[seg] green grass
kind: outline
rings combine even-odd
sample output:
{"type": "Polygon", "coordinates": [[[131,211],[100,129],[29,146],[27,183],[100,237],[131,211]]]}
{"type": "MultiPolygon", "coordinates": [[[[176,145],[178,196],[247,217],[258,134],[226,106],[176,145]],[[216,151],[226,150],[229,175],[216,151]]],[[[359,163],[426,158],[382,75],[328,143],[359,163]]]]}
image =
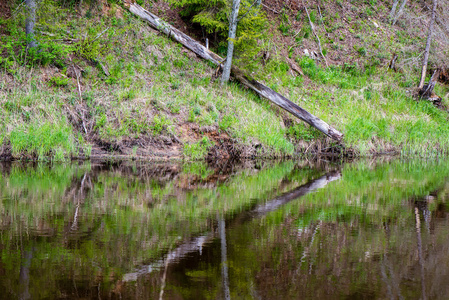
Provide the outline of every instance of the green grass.
{"type": "MultiPolygon", "coordinates": [[[[249,146],[262,143],[266,154],[281,156],[294,153],[297,141],[309,143],[326,138],[323,134],[299,122],[289,127],[284,127],[282,114],[275,106],[233,82],[222,87],[211,75],[214,71],[209,64],[193,58],[180,45],[148,29],[147,25],[125,11],[123,20],[108,16],[80,19],[70,10],[63,10],[46,0],[43,6],[46,18],[38,17],[38,24],[52,35],[38,35],[39,42],[53,49],[52,58],[26,59],[18,46],[21,42],[20,35],[1,37],[10,52],[3,52],[0,74],[0,140],[3,144],[10,143],[16,156],[25,153],[39,157],[67,157],[76,152],[92,149],[87,141],[92,136],[108,142],[119,142],[125,139],[137,139],[150,135],[172,134],[181,137],[180,126],[190,121],[201,126],[212,126],[227,133],[239,144],[249,146]],[[81,100],[78,92],[76,79],[68,76],[72,63],[81,66],[84,71],[80,80],[82,91],[81,100]],[[59,44],[54,40],[70,38],[68,32],[75,36],[85,36],[84,40],[72,45],[59,44]],[[88,137],[80,125],[80,109],[90,130],[88,137]],[[92,58],[101,61],[111,75],[107,77],[100,66],[86,60],[92,58]],[[67,52],[78,54],[71,63],[65,59],[67,52]],[[45,133],[38,130],[42,126],[47,128],[45,133]],[[55,22],[46,23],[49,18],[55,22]]],[[[313,60],[291,54],[307,77],[293,76],[288,63],[279,55],[274,55],[252,75],[345,134],[344,141],[346,146],[354,148],[360,155],[397,150],[405,154],[434,155],[447,151],[449,144],[449,132],[446,113],[425,102],[417,102],[411,98],[411,88],[416,85],[413,73],[408,71],[396,74],[387,72],[377,64],[386,58],[387,49],[410,42],[403,33],[396,33],[404,42],[393,39],[381,43],[382,34],[364,35],[364,30],[371,28],[371,22],[357,21],[361,42],[353,52],[365,59],[326,68],[319,66],[313,60]],[[372,46],[380,51],[372,51],[372,46]]],[[[197,159],[205,156],[201,141],[185,141],[184,155],[197,159]]],[[[14,19],[2,21],[11,35],[21,30],[25,15],[20,13],[14,19]]],[[[437,86],[436,90],[447,105],[448,88],[437,86]]],[[[286,15],[283,23],[291,23],[286,15]]],[[[416,55],[408,47],[408,55],[416,55]]],[[[332,43],[328,37],[322,43],[332,43]]],[[[342,37],[349,34],[336,32],[342,37]]]]}
{"type": "MultiPolygon", "coordinates": [[[[444,125],[448,119],[448,113],[437,108],[427,101],[417,101],[411,97],[411,90],[402,87],[403,83],[408,80],[407,75],[391,73],[371,68],[362,68],[355,66],[350,66],[322,68],[311,59],[305,58],[298,62],[304,72],[314,83],[313,89],[305,89],[295,88],[295,84],[289,77],[282,74],[275,76],[277,85],[281,93],[290,93],[290,99],[307,110],[313,113],[345,134],[344,139],[345,145],[356,149],[360,155],[368,155],[373,152],[400,151],[405,155],[418,155],[431,156],[446,153],[449,146],[449,128],[444,125]]],[[[303,125],[295,125],[286,131],[299,139],[311,140],[321,135],[303,125]]],[[[439,87],[435,90],[441,95],[447,94],[446,88],[439,87]]],[[[287,73],[279,69],[278,73],[287,73]]]]}
{"type": "Polygon", "coordinates": [[[46,157],[51,156],[55,160],[64,160],[69,155],[75,152],[75,147],[72,129],[67,123],[61,122],[51,123],[47,121],[42,122],[34,122],[29,124],[16,127],[11,132],[9,138],[13,154],[18,155],[22,153],[36,153],[39,159],[43,159],[46,157]]]}
{"type": "Polygon", "coordinates": [[[208,153],[209,149],[213,147],[213,143],[210,141],[208,137],[204,136],[201,140],[195,143],[189,143],[184,145],[184,149],[183,152],[185,156],[193,160],[195,160],[204,159],[208,153]]]}

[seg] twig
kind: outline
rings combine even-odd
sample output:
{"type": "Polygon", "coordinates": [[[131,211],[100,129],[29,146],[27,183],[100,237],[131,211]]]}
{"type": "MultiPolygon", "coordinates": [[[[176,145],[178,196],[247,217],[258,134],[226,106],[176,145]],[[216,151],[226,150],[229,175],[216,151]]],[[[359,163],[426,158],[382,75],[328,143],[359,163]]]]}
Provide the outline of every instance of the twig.
{"type": "Polygon", "coordinates": [[[80,99],[81,103],[83,99],[82,98],[81,88],[80,85],[79,76],[76,68],[74,64],[72,62],[72,68],[73,68],[76,75],[77,82],[77,86],[79,94],[80,99]]]}
{"type": "Polygon", "coordinates": [[[407,58],[409,59],[405,59],[402,61],[402,65],[404,65],[402,66],[409,64],[408,61],[412,61],[409,63],[414,63],[423,55],[425,51],[422,51],[418,56],[407,58]],[[407,61],[407,64],[406,63],[407,61]]]}
{"type": "MultiPolygon", "coordinates": [[[[11,13],[11,17],[15,15],[16,13],[17,15],[17,13],[21,7],[26,1],[27,0],[23,0],[16,8],[14,11],[14,12],[11,13]]],[[[41,1],[42,3],[42,0],[38,1],[36,1],[36,5],[40,4],[41,1]]]]}
{"type": "Polygon", "coordinates": [[[18,12],[21,7],[25,2],[25,0],[23,0],[17,7],[13,13],[10,15],[13,16],[18,12]]]}
{"type": "Polygon", "coordinates": [[[271,11],[277,14],[281,13],[269,7],[262,3],[262,6],[271,11]]]}
{"type": "Polygon", "coordinates": [[[299,75],[304,76],[304,74],[301,70],[295,63],[290,60],[288,60],[290,66],[292,70],[299,74],[299,75]]]}
{"type": "MultiPolygon", "coordinates": [[[[76,68],[75,67],[74,63],[72,61],[72,68],[73,68],[76,75],[77,82],[77,86],[80,100],[81,104],[83,100],[82,97],[81,89],[80,85],[79,76],[76,68]]],[[[84,120],[84,112],[82,112],[81,115],[82,125],[84,130],[87,136],[87,131],[84,120]]]]}
{"type": "Polygon", "coordinates": [[[102,36],[110,27],[107,28],[97,35],[92,41],[92,42],[96,40],[102,36]]]}
{"type": "Polygon", "coordinates": [[[397,21],[402,14],[404,8],[407,2],[407,0],[403,0],[403,1],[392,23],[392,25],[395,25],[397,21]]]}
{"type": "Polygon", "coordinates": [[[319,3],[318,5],[318,9],[320,17],[321,22],[323,18],[322,15],[319,3]]]}
{"type": "Polygon", "coordinates": [[[99,65],[106,76],[109,77],[110,75],[110,74],[107,68],[100,60],[96,59],[92,59],[91,61],[97,65],[99,65]]]}
{"type": "Polygon", "coordinates": [[[237,22],[239,22],[248,15],[248,14],[252,9],[255,4],[256,6],[256,7],[260,5],[261,4],[261,0],[255,0],[248,9],[248,10],[244,15],[237,19],[237,22]]]}
{"type": "Polygon", "coordinates": [[[302,28],[300,28],[297,33],[294,34],[293,38],[297,38],[296,37],[302,30],[302,28]]]}
{"type": "Polygon", "coordinates": [[[328,64],[326,59],[322,51],[321,43],[319,37],[315,31],[314,26],[311,20],[307,7],[303,4],[304,8],[308,17],[309,23],[311,27],[311,29],[315,36],[318,42],[319,49],[320,53],[324,60],[327,68],[328,66],[328,64]]]}

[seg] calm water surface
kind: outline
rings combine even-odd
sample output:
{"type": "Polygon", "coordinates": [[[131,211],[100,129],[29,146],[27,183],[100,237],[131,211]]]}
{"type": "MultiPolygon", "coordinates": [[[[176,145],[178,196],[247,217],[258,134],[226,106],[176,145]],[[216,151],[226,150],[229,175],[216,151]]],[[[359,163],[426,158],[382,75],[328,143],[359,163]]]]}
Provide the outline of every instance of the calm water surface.
{"type": "Polygon", "coordinates": [[[371,160],[346,163],[311,162],[307,161],[224,163],[213,166],[204,164],[106,163],[46,164],[0,163],[0,299],[309,299],[449,299],[449,220],[448,216],[449,184],[449,161],[371,160]]]}

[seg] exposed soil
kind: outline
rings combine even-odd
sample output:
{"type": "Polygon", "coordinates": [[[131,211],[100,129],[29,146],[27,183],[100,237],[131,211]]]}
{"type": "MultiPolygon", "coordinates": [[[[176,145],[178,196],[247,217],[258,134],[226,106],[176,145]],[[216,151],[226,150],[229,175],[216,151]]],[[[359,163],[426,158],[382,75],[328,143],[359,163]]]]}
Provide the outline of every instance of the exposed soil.
{"type": "Polygon", "coordinates": [[[10,145],[7,144],[0,147],[0,161],[9,161],[13,159],[10,145]]]}
{"type": "Polygon", "coordinates": [[[0,18],[5,19],[11,17],[11,13],[10,4],[7,2],[11,2],[7,0],[0,0],[0,18]]]}

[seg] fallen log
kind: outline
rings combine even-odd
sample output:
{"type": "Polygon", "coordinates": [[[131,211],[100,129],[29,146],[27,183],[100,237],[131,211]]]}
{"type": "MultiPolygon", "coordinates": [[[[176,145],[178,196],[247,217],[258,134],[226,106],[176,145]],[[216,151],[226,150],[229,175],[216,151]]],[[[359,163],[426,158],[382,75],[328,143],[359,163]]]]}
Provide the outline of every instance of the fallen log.
{"type": "MultiPolygon", "coordinates": [[[[267,99],[312,126],[324,133],[324,134],[337,141],[341,141],[344,135],[326,123],[283,96],[261,83],[253,79],[248,78],[244,73],[235,67],[232,67],[231,74],[244,85],[250,88],[262,97],[267,99]]],[[[148,22],[150,26],[157,30],[162,32],[176,41],[180,43],[200,57],[213,63],[221,67],[224,59],[211,51],[192,38],[175,28],[158,17],[130,0],[125,0],[124,2],[129,11],[148,22]]]]}

